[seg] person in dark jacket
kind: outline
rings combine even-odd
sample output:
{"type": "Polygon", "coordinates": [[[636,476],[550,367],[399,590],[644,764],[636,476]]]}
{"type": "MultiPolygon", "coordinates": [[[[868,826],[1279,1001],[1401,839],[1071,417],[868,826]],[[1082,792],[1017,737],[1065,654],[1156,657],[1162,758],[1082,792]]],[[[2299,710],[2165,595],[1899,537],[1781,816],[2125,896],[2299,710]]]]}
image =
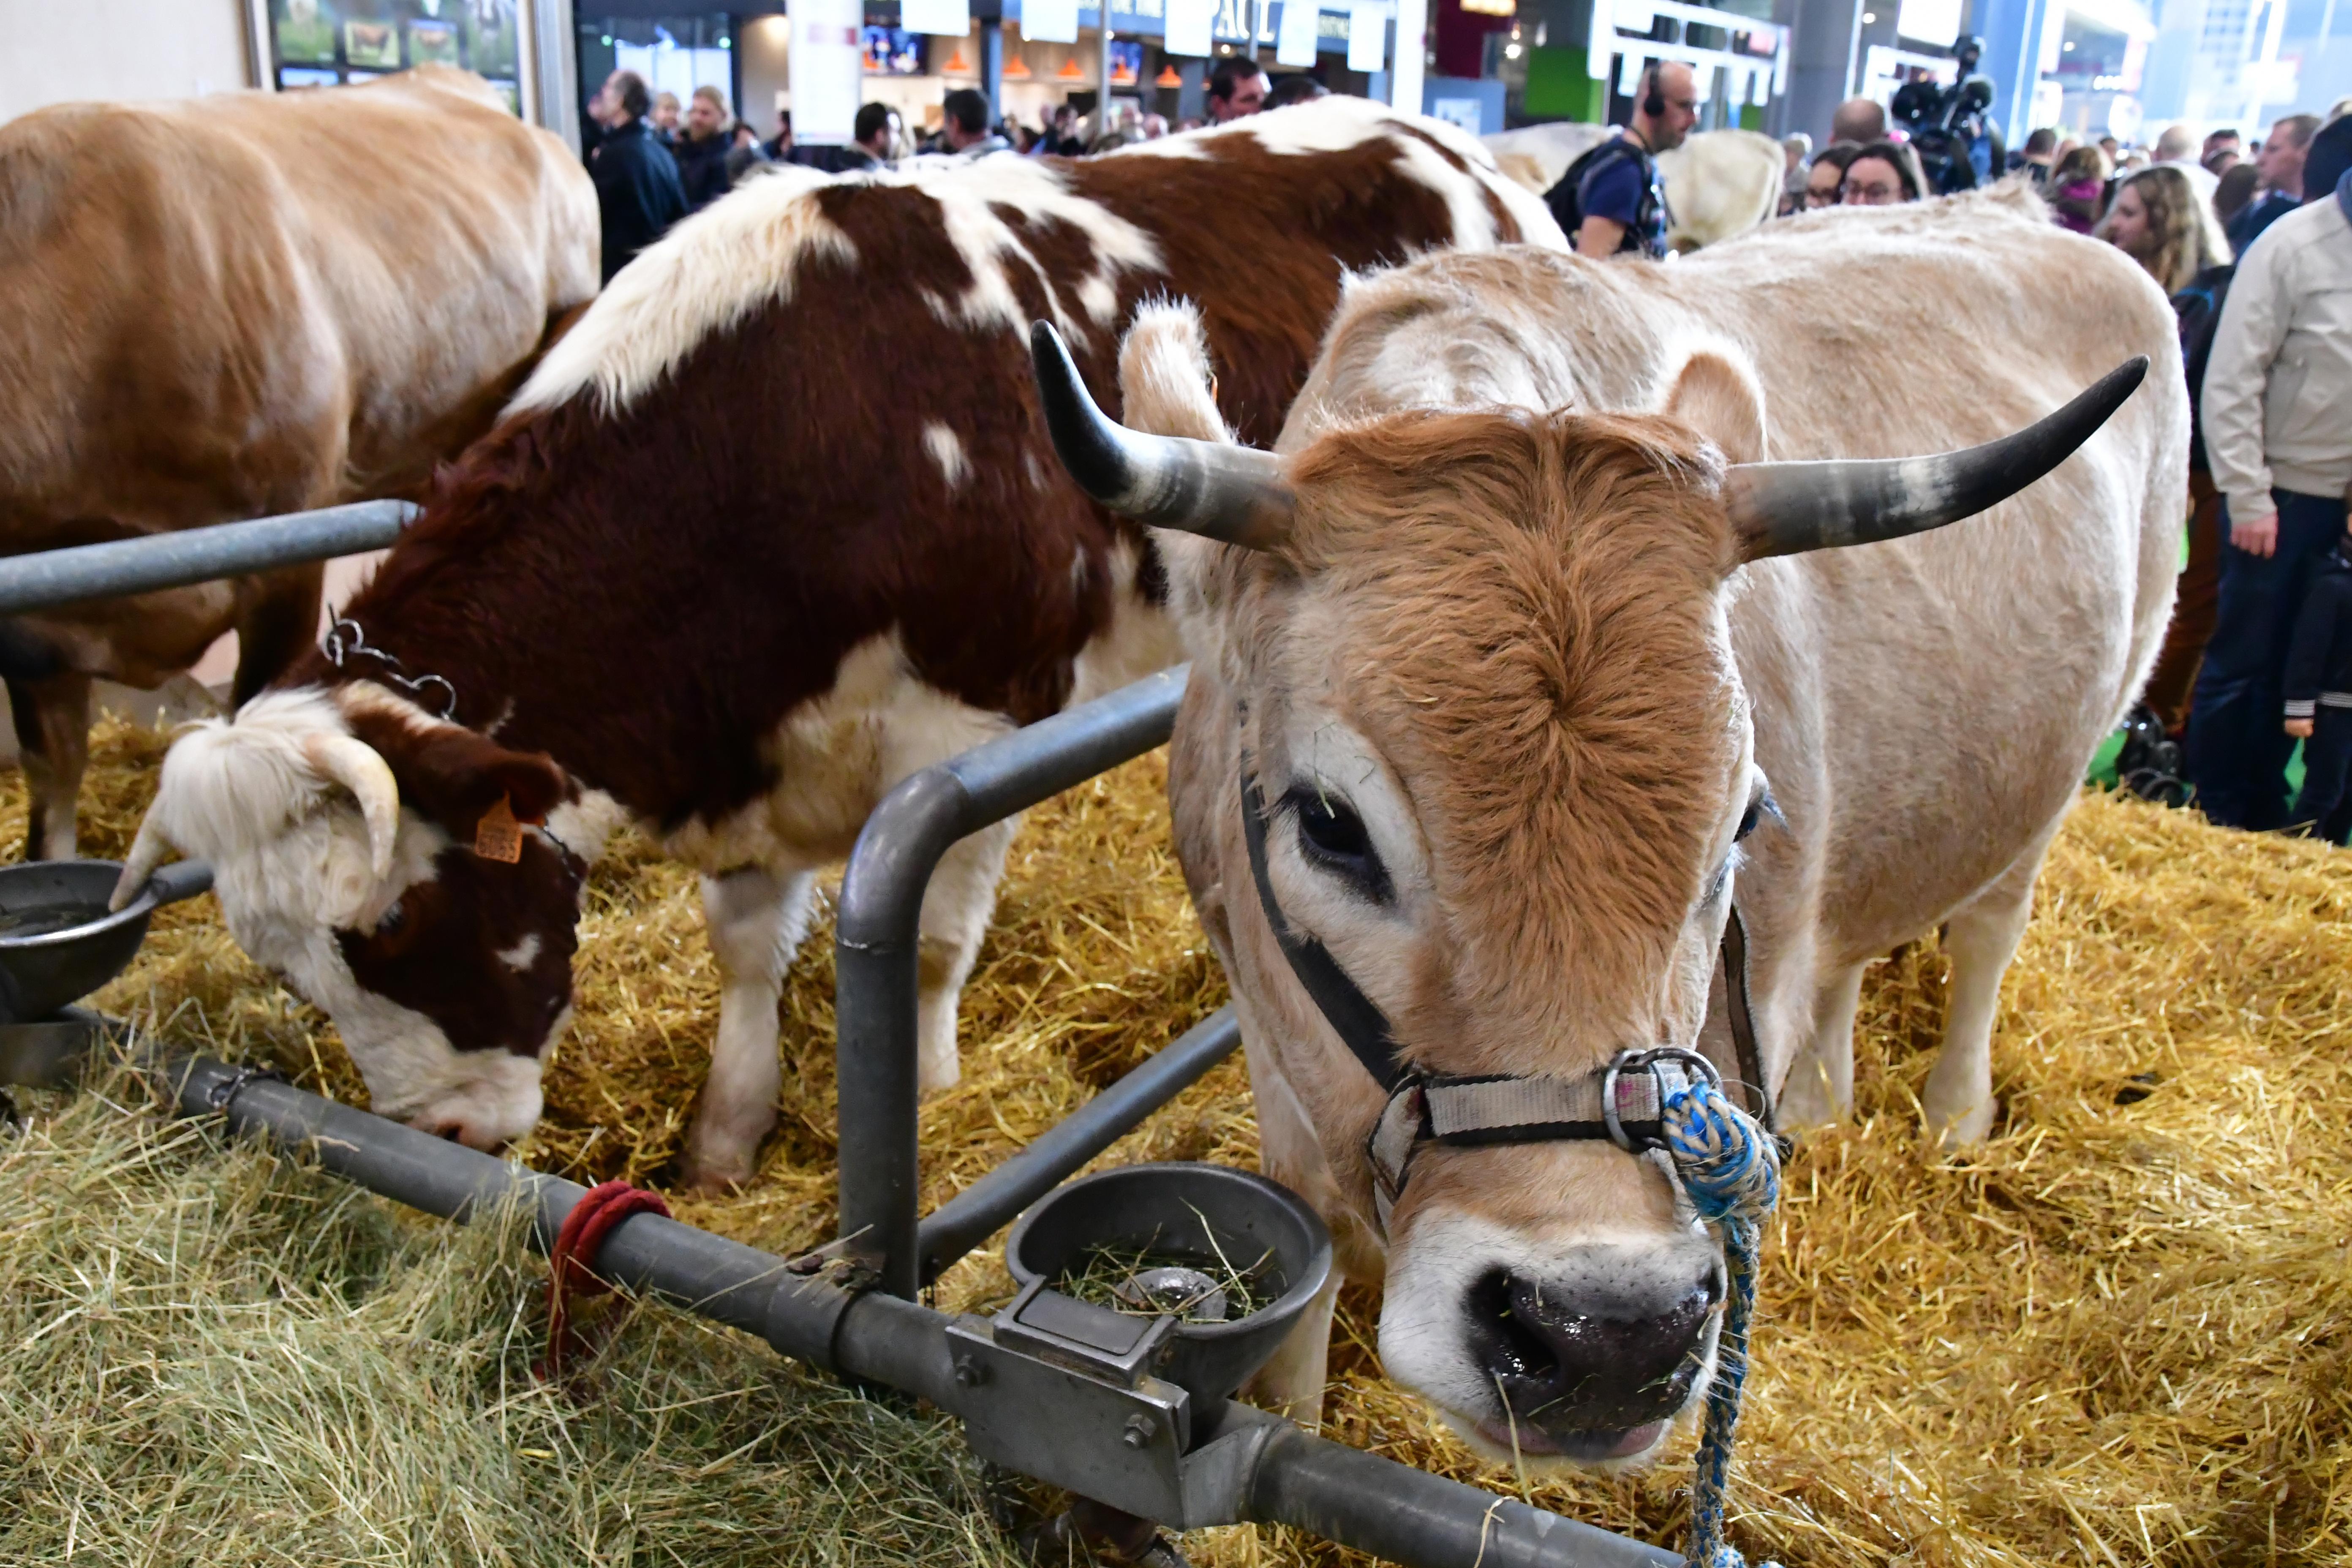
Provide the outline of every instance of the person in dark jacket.
{"type": "Polygon", "coordinates": [[[600,205],[604,279],[606,283],[642,249],[656,241],[688,209],[675,159],[653,139],[645,117],[651,100],[644,79],[634,72],[615,71],[601,92],[608,117],[605,133],[588,163],[600,205]]]}
{"type": "Polygon", "coordinates": [[[727,133],[730,145],[724,163],[730,186],[740,183],[754,169],[769,162],[753,128],[738,120],[730,128],[727,133]]]}
{"type": "Polygon", "coordinates": [[[881,168],[891,162],[903,128],[899,113],[887,103],[870,102],[861,106],[853,122],[853,140],[847,147],[842,149],[837,172],[854,172],[881,168]]]}
{"type": "Polygon", "coordinates": [[[1669,216],[1654,156],[1681,144],[1697,120],[1696,80],[1689,67],[1679,62],[1653,62],[1643,73],[1630,123],[1571,163],[1544,198],[1579,255],[1599,258],[1625,253],[1654,259],[1664,257],[1669,216]]]}
{"type": "Polygon", "coordinates": [[[2271,127],[2255,159],[2264,193],[2231,220],[2227,233],[2233,252],[2241,256],[2274,220],[2297,207],[2305,197],[2304,172],[2311,142],[2320,125],[2317,116],[2304,113],[2284,118],[2271,127]]]}
{"type": "Polygon", "coordinates": [[[2347,537],[2321,566],[2298,615],[2283,681],[2285,733],[2304,739],[2305,777],[2289,827],[2313,832],[2340,846],[2352,842],[2352,537],[2347,537]]]}
{"type": "Polygon", "coordinates": [[[2345,173],[2352,166],[2352,113],[2347,113],[2329,122],[2313,137],[2306,152],[2302,187],[2313,200],[2333,199],[2345,173]]]}
{"type": "Polygon", "coordinates": [[[730,184],[726,156],[731,148],[728,130],[731,116],[723,91],[707,83],[695,89],[683,123],[683,133],[672,147],[688,211],[698,211],[726,194],[730,184]]]}
{"type": "Polygon", "coordinates": [[[1010,141],[991,127],[989,104],[985,97],[974,89],[963,89],[948,93],[943,100],[942,151],[975,159],[1012,148],[1010,141]]]}

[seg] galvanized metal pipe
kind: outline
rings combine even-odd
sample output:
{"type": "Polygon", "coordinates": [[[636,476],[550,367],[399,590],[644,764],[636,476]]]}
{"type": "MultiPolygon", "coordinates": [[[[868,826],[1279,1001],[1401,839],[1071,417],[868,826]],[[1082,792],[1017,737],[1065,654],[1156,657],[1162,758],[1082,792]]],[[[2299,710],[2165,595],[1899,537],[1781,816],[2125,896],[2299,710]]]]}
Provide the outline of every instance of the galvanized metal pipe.
{"type": "MultiPolygon", "coordinates": [[[[1195,1408],[1196,1447],[1184,1465],[1182,1527],[1248,1521],[1290,1524],[1415,1568],[1677,1568],[1682,1559],[1658,1549],[1311,1436],[1275,1415],[1228,1401],[1195,1408]]],[[[794,1275],[783,1259],[655,1215],[635,1215],[617,1225],[593,1262],[602,1276],[757,1336],[793,1359],[898,1389],[966,1420],[991,1390],[957,1382],[941,1313],[878,1291],[853,1294],[822,1275],[794,1275]]],[[[530,1242],[543,1252],[585,1189],[209,1058],[176,1058],[162,1069],[182,1115],[222,1114],[231,1129],[303,1152],[328,1171],[395,1201],[464,1223],[520,1202],[532,1214],[530,1242]]]]}
{"type": "Polygon", "coordinates": [[[1223,1060],[1241,1043],[1237,1019],[1229,1005],[1213,1014],[990,1172],[919,1223],[918,1250],[926,1284],[1223,1060]]]}
{"type": "Polygon", "coordinates": [[[375,500],[0,559],[0,615],[23,613],[97,598],[120,596],[206,582],[389,547],[418,509],[408,501],[375,500]]]}
{"type": "Polygon", "coordinates": [[[913,774],[886,796],[862,830],[845,877],[836,922],[836,1005],[841,1235],[862,1251],[879,1256],[883,1289],[912,1297],[920,1281],[917,1218],[917,1005],[919,919],[924,892],[940,859],[956,841],[1166,742],[1184,688],[1186,670],[1180,666],[913,774]]]}
{"type": "Polygon", "coordinates": [[[1481,1568],[1679,1568],[1685,1560],[1673,1552],[1307,1434],[1286,1423],[1270,1437],[1251,1475],[1244,1519],[1286,1523],[1399,1563],[1476,1564],[1481,1568]]]}
{"type": "MultiPolygon", "coordinates": [[[[259,1134],[316,1159],[323,1170],[437,1216],[467,1224],[513,1201],[531,1214],[531,1245],[545,1253],[585,1188],[562,1178],[530,1170],[269,1079],[260,1079],[207,1058],[171,1062],[165,1075],[182,1115],[224,1114],[233,1131],[259,1134]]],[[[657,1295],[688,1310],[760,1336],[782,1353],[824,1367],[834,1367],[834,1332],[854,1297],[819,1279],[790,1275],[781,1258],[659,1216],[633,1215],[614,1229],[599,1257],[599,1272],[644,1294],[657,1295]]]]}

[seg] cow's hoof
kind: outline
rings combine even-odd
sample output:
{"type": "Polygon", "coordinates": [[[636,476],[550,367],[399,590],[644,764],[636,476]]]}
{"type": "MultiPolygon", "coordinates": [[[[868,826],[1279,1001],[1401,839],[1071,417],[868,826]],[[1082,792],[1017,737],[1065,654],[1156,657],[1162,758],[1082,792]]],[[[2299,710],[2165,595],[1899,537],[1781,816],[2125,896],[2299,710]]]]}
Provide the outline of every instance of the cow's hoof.
{"type": "Polygon", "coordinates": [[[1832,1096],[1826,1075],[1810,1057],[1801,1058],[1789,1076],[1780,1098],[1774,1109],[1774,1123],[1785,1131],[1834,1126],[1843,1120],[1843,1111],[1832,1096]]]}
{"type": "Polygon", "coordinates": [[[1984,1142],[1990,1131],[1997,1108],[1990,1096],[1958,1112],[1939,1110],[1931,1097],[1923,1107],[1928,1126],[1935,1131],[1939,1148],[1947,1152],[1961,1150],[1984,1142]]]}
{"type": "Polygon", "coordinates": [[[679,1182],[682,1187],[700,1196],[722,1196],[730,1194],[750,1184],[756,1173],[755,1162],[749,1153],[727,1152],[688,1151],[679,1182]]]}
{"type": "Polygon", "coordinates": [[[944,1043],[935,1037],[922,1040],[918,1061],[918,1086],[920,1096],[930,1097],[955,1087],[961,1078],[961,1061],[951,1029],[945,1034],[944,1043]]]}

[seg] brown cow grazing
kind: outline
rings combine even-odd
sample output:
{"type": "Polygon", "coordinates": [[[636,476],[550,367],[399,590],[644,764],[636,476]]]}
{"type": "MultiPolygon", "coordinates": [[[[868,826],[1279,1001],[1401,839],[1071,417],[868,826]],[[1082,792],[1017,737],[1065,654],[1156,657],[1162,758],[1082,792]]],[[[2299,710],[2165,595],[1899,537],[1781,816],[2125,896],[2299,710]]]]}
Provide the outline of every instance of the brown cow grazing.
{"type": "MultiPolygon", "coordinates": [[[[540,1058],[565,1016],[579,884],[614,826],[633,818],[698,868],[724,988],[713,1069],[688,1147],[688,1173],[709,1184],[745,1180],[776,1111],[778,990],[808,922],[814,870],[846,853],[877,798],[908,773],[1165,665],[1176,656],[1150,544],[1063,478],[1038,411],[1025,342],[1033,318],[1055,320],[1107,385],[1120,334],[1144,302],[1174,293],[1202,302],[1226,419],[1270,439],[1307,368],[1343,276],[1435,247],[1562,238],[1538,201],[1501,178],[1469,138],[1359,100],[1336,98],[1078,163],[1006,156],[830,181],[784,170],[748,183],[640,256],[540,367],[497,432],[457,466],[349,615],[358,629],[240,710],[177,743],[122,885],[135,889],[169,846],[212,859],[231,930],[335,1019],[380,1110],[488,1148],[527,1131],[540,1112],[540,1058]]],[[[976,834],[949,853],[922,910],[922,1078],[932,1088],[955,1079],[955,1005],[991,910],[1011,824],[976,834]]]]}
{"type": "MultiPolygon", "coordinates": [[[[58,105],[0,126],[0,551],[30,552],[418,490],[434,466],[487,429],[558,318],[596,292],[598,229],[593,185],[559,140],[519,123],[478,77],[428,66],[362,87],[280,94],[233,93],[178,103],[58,105]]],[[[32,795],[28,856],[70,858],[93,676],[151,687],[191,666],[224,630],[239,633],[236,700],[251,697],[313,640],[322,571],[315,565],[0,620],[0,655],[32,795]]]]}

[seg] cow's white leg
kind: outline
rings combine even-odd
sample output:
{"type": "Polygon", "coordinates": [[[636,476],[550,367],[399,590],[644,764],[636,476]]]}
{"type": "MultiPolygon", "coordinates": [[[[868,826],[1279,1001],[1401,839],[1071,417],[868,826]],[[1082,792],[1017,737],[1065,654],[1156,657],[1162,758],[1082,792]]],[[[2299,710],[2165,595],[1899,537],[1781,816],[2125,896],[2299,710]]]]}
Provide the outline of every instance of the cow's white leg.
{"type": "Polygon", "coordinates": [[[1318,1430],[1328,1378],[1328,1355],[1337,1293],[1341,1280],[1336,1268],[1321,1290],[1307,1304],[1300,1317],[1267,1361],[1251,1379],[1244,1392],[1256,1405],[1288,1418],[1311,1432],[1318,1430]]]}
{"type": "Polygon", "coordinates": [[[957,1042],[957,1013],[961,992],[972,968],[991,917],[1006,855],[1018,826],[1018,817],[991,826],[958,842],[941,860],[926,890],[920,915],[918,1006],[919,1083],[921,1092],[931,1093],[953,1086],[961,1077],[957,1042]]]}
{"type": "Polygon", "coordinates": [[[1817,994],[1811,1038],[1790,1069],[1775,1110],[1779,1124],[1790,1128],[1833,1125],[1850,1112],[1853,1103],[1853,1036],[1865,965],[1858,963],[1832,975],[1817,994]]]}
{"type": "Polygon", "coordinates": [[[1997,882],[1949,918],[1943,939],[1952,967],[1944,1040],[1921,1097],[1926,1122],[1948,1148],[1980,1142],[1990,1131],[1995,1109],[1990,1079],[1990,1049],[2001,982],[2030,919],[2032,891],[2045,847],[2038,845],[1997,882]]]}
{"type": "Polygon", "coordinates": [[[782,980],[810,925],[814,872],[747,868],[701,879],[709,937],[721,976],[720,1011],[711,1068],[687,1144],[685,1174],[691,1184],[720,1189],[751,1179],[760,1142],[774,1125],[780,1080],[777,1011],[782,980]]]}

